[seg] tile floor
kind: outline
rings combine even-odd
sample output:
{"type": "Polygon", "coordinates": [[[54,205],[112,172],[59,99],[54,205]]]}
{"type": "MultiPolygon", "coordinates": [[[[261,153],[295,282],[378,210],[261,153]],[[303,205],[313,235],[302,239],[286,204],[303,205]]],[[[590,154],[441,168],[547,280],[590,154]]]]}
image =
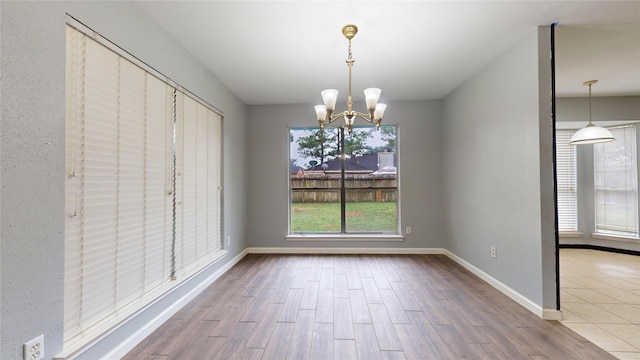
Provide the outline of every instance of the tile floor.
{"type": "Polygon", "coordinates": [[[620,359],[631,359],[640,360],[640,256],[628,255],[595,250],[577,249],[560,249],[561,307],[564,319],[562,323],[592,342],[620,359]]]}

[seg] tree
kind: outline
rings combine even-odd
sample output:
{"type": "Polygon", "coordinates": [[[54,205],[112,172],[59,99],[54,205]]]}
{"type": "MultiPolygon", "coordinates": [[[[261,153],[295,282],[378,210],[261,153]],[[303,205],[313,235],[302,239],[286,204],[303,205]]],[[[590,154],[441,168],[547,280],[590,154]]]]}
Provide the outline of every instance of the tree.
{"type": "Polygon", "coordinates": [[[354,128],[350,135],[345,135],[345,154],[349,156],[349,157],[358,156],[370,153],[372,149],[368,146],[367,139],[372,138],[372,129],[368,128],[354,128]]]}
{"type": "Polygon", "coordinates": [[[393,126],[381,126],[380,129],[381,134],[381,138],[382,140],[387,142],[386,146],[384,147],[390,152],[396,152],[396,128],[393,126]]]}
{"type": "Polygon", "coordinates": [[[317,159],[321,165],[326,161],[337,156],[338,147],[337,146],[337,129],[318,129],[311,131],[310,135],[299,138],[298,142],[299,154],[304,157],[317,159]]]}

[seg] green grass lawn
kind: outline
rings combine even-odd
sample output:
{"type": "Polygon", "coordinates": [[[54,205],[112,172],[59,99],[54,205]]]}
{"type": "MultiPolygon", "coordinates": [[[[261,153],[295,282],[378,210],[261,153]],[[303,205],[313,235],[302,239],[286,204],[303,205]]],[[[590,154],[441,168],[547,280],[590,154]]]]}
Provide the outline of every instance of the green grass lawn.
{"type": "MultiPolygon", "coordinates": [[[[396,222],[397,214],[395,202],[355,202],[346,204],[346,222],[347,232],[396,232],[397,228],[396,222]]],[[[340,232],[340,203],[291,203],[291,232],[340,232]]]]}

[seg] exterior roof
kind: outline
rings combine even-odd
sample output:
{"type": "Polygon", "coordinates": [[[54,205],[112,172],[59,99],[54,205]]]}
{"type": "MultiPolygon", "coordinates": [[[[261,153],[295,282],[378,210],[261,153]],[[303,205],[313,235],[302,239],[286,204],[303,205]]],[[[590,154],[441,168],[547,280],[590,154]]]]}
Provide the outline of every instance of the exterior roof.
{"type": "MultiPolygon", "coordinates": [[[[359,156],[355,156],[351,158],[347,158],[345,162],[345,171],[364,172],[373,172],[378,170],[378,154],[366,154],[359,156]]],[[[339,157],[327,161],[323,164],[319,164],[313,167],[307,169],[307,171],[341,171],[341,162],[339,157]]]]}

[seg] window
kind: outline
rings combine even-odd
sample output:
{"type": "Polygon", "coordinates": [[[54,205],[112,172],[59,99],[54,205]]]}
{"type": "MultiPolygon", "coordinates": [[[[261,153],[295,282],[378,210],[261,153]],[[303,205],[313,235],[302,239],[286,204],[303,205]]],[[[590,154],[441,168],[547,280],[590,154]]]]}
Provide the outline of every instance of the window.
{"type": "Polygon", "coordinates": [[[596,214],[596,233],[633,237],[638,238],[638,192],[636,138],[636,125],[632,125],[610,129],[617,141],[598,144],[594,144],[594,175],[596,214]]]}
{"type": "Polygon", "coordinates": [[[382,126],[379,131],[372,127],[354,127],[351,135],[341,128],[295,128],[290,130],[290,233],[369,233],[398,234],[397,214],[397,201],[398,195],[396,143],[397,138],[395,126],[382,126]]]}
{"type": "Polygon", "coordinates": [[[556,158],[557,180],[558,223],[560,232],[573,232],[577,231],[577,201],[576,158],[576,147],[569,144],[570,139],[575,130],[556,130],[556,158]]]}
{"type": "Polygon", "coordinates": [[[221,115],[188,93],[169,84],[166,80],[147,70],[131,57],[126,58],[111,49],[115,47],[98,36],[92,38],[67,25],[66,136],[65,231],[65,296],[64,331],[65,349],[87,341],[158,297],[192,273],[224,255],[221,246],[221,178],[222,160],[221,115]]]}

